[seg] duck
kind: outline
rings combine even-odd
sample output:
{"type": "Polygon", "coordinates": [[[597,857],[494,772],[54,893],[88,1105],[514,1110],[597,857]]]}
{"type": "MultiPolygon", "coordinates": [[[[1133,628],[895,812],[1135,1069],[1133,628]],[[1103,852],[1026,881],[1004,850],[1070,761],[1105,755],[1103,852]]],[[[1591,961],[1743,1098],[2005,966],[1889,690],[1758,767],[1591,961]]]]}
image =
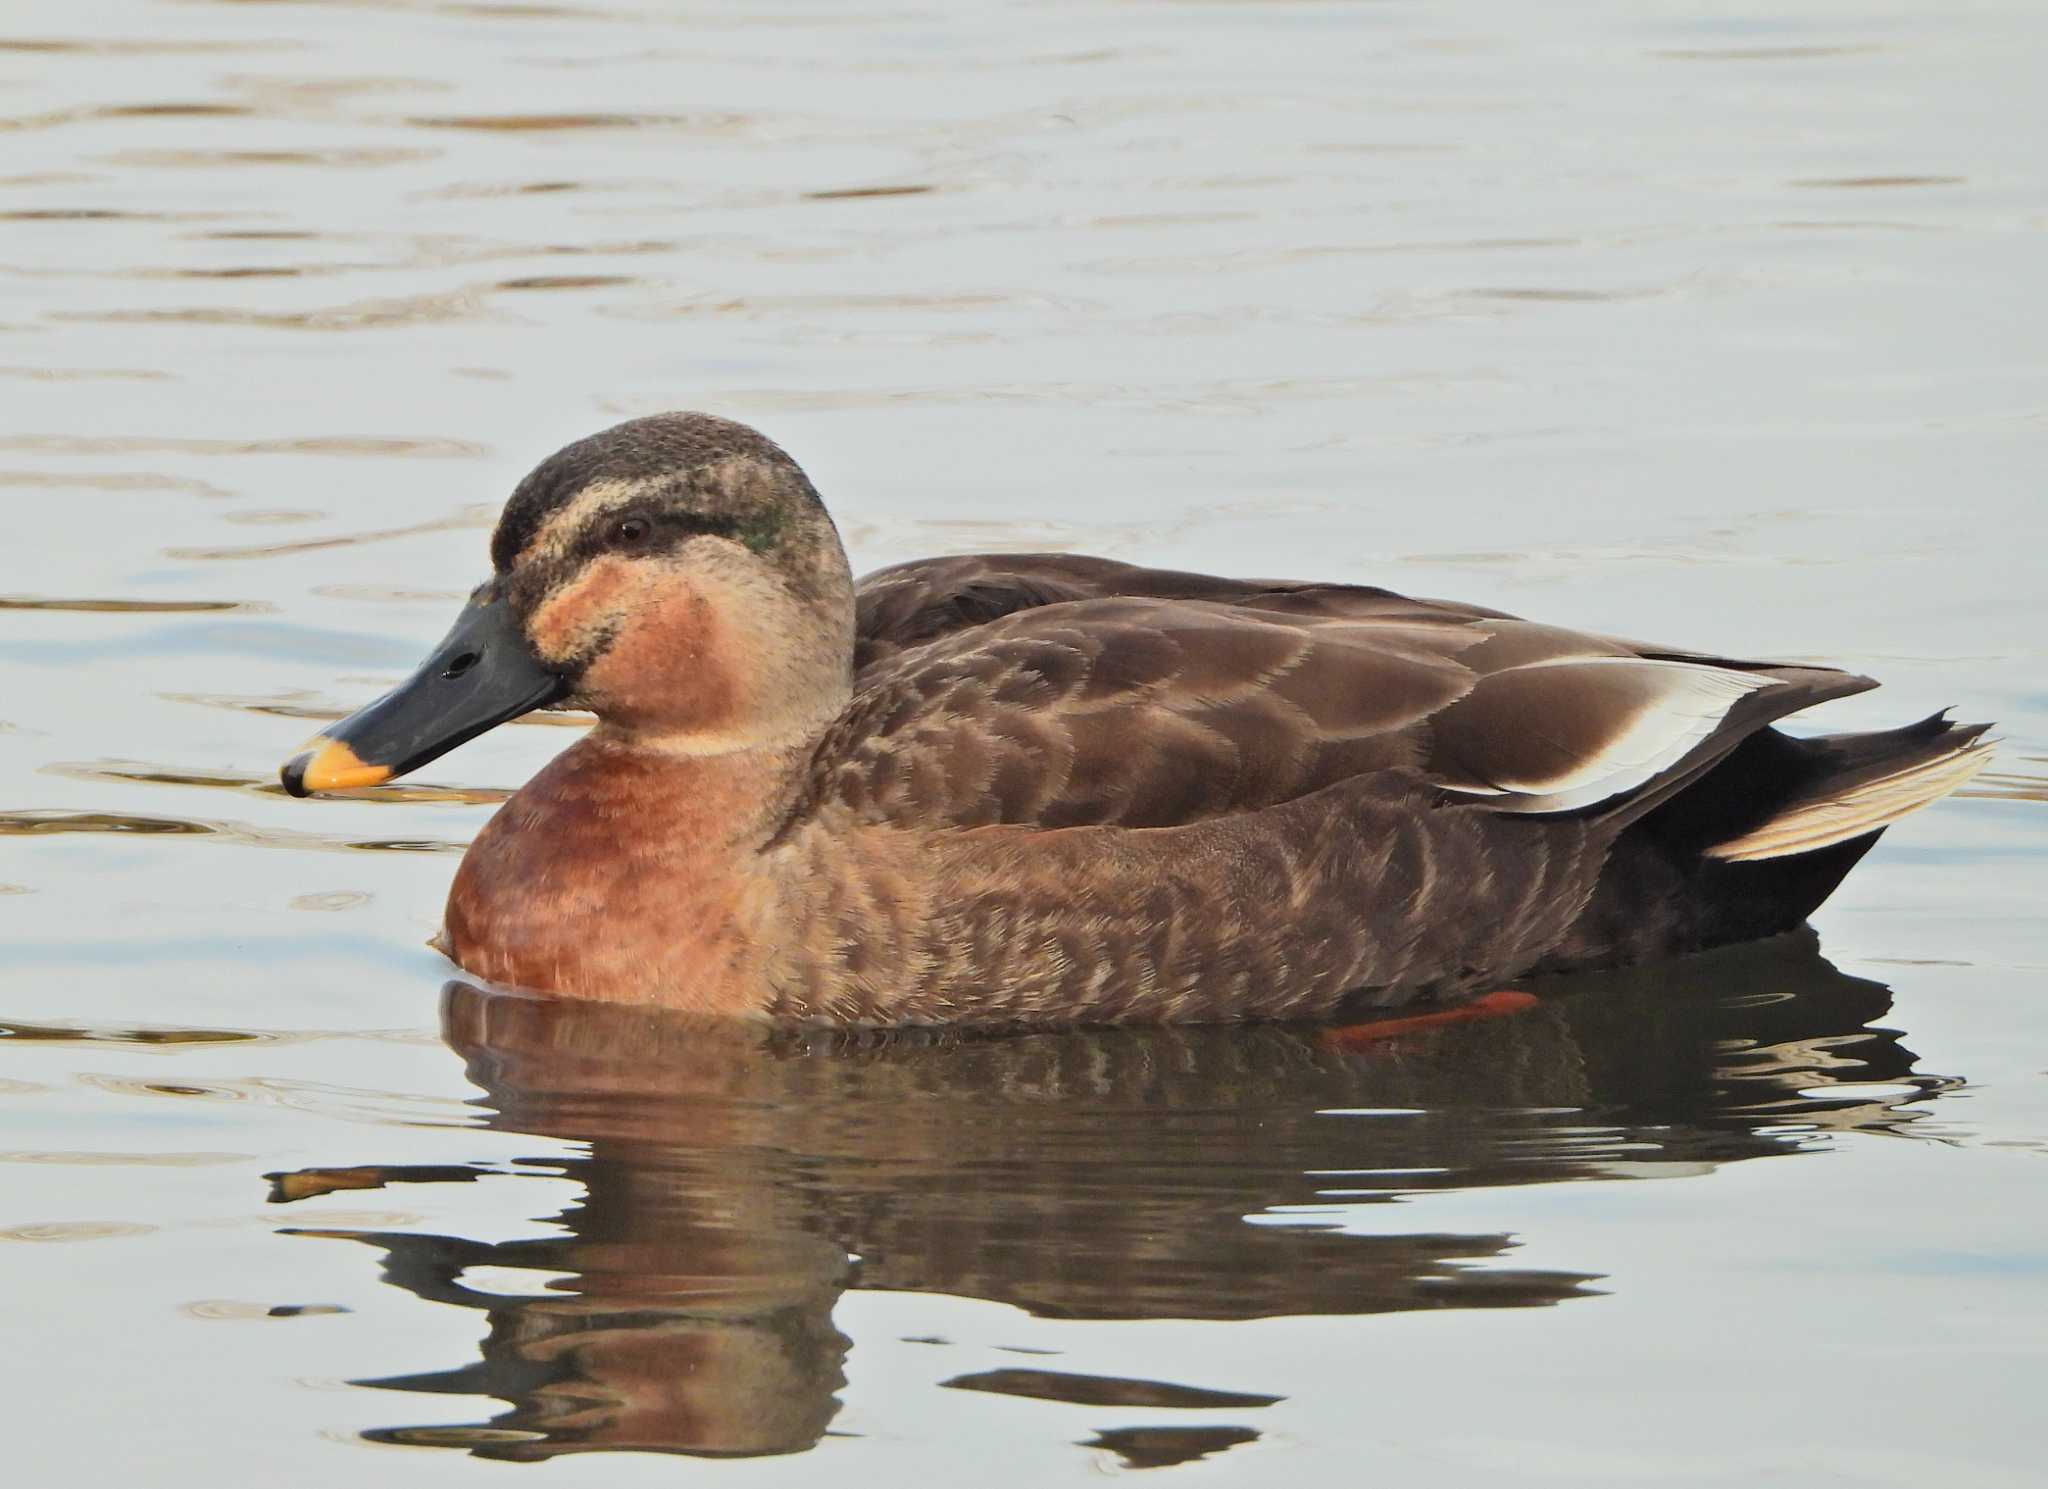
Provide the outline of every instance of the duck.
{"type": "Polygon", "coordinates": [[[464,972],[497,987],[705,1015],[797,1024],[1023,1026],[1330,1020],[1407,1004],[1449,1009],[1547,975],[1640,966],[1800,927],[1893,822],[1955,791],[1990,760],[1989,727],[1936,715],[1894,730],[1799,737],[1776,726],[1801,710],[1876,687],[1872,678],[1804,662],[1746,660],[1598,635],[1361,584],[1222,578],[1073,554],[947,555],[854,577],[832,517],[797,461],[756,429],[700,412],[625,421],[551,454],[514,488],[490,537],[491,573],[420,668],[397,688],[311,739],[280,771],[292,796],[377,787],[533,709],[582,709],[597,722],[502,805],[463,855],[434,944],[464,972]]]}

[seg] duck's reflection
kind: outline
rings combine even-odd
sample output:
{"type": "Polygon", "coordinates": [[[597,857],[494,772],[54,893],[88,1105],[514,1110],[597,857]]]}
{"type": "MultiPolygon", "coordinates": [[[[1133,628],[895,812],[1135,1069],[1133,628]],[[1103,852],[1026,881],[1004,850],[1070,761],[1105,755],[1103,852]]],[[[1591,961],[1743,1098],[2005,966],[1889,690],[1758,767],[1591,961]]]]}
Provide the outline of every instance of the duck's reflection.
{"type": "MultiPolygon", "coordinates": [[[[490,1324],[478,1359],[459,1369],[363,1384],[497,1397],[512,1407],[487,1426],[394,1430],[381,1436],[524,1460],[615,1448],[732,1455],[800,1451],[818,1442],[835,1413],[849,1343],[832,1322],[833,1303],[849,1287],[935,1292],[1010,1303],[1045,1317],[1217,1319],[1551,1304],[1585,1294],[1589,1276],[1501,1266],[1511,1235],[1349,1234],[1317,1220],[1320,1207],[1367,1206],[1416,1191],[1695,1172],[1740,1159],[1801,1152],[1825,1129],[1897,1130],[1943,1081],[1919,1075],[1893,1033],[1866,1027],[1890,1006],[1885,987],[1839,974],[1803,936],[1637,974],[1576,982],[1531,1012],[1347,1052],[1310,1030],[1278,1028],[1074,1032],[1001,1038],[775,1039],[612,1008],[507,997],[453,984],[444,998],[444,1032],[481,1086],[493,1126],[587,1144],[588,1156],[548,1162],[585,1187],[556,1237],[495,1244],[453,1236],[326,1231],[381,1248],[389,1281],[423,1298],[483,1310],[490,1324]],[[486,1265],[554,1275],[524,1296],[484,1290],[474,1280],[486,1265]]],[[[462,1172],[369,1167],[276,1175],[278,1199],[415,1179],[442,1182],[462,1172]]],[[[1031,1370],[962,1377],[963,1387],[1023,1373],[1043,1395],[1096,1379],[1031,1370]]]]}

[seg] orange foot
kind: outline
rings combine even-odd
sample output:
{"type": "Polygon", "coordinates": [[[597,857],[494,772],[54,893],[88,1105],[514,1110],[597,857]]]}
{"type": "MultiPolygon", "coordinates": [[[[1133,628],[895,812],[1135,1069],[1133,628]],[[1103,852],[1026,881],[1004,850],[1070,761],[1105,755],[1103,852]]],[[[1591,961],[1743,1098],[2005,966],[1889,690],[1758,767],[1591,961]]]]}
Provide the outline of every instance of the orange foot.
{"type": "Polygon", "coordinates": [[[1446,1025],[1513,1015],[1537,1006],[1540,1001],[1535,995],[1516,990],[1501,990],[1482,995],[1460,1005],[1440,1011],[1328,1028],[1320,1032],[1320,1040],[1326,1047],[1340,1049],[1365,1048],[1386,1040],[1446,1025]]]}

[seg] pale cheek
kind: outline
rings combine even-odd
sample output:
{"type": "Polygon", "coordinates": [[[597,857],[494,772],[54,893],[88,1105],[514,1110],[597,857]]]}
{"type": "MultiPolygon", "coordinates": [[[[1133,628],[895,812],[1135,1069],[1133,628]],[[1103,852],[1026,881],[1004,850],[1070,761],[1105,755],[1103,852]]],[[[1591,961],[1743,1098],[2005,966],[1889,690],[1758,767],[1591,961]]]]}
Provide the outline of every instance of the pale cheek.
{"type": "Polygon", "coordinates": [[[641,585],[632,565],[615,558],[601,558],[593,563],[569,585],[550,596],[533,615],[526,629],[541,657],[552,662],[566,662],[587,646],[613,616],[632,604],[641,585]]]}

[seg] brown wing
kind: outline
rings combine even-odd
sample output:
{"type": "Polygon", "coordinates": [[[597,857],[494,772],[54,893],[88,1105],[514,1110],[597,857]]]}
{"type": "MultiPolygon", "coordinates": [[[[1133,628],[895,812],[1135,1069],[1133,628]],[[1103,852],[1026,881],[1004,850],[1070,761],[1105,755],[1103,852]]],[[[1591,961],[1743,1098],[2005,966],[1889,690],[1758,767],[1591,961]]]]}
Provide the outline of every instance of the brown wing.
{"type": "Polygon", "coordinates": [[[1301,614],[1366,615],[1378,605],[1403,614],[1425,609],[1436,615],[1471,617],[1498,616],[1500,612],[1441,602],[1421,602],[1372,587],[1275,580],[1244,580],[1144,567],[1085,555],[1021,554],[1013,555],[964,555],[914,561],[872,572],[857,584],[856,673],[913,647],[1029,609],[1087,599],[1118,597],[1193,600],[1301,614]]]}
{"type": "Polygon", "coordinates": [[[819,748],[808,806],[904,826],[1174,826],[1268,807],[1372,771],[1411,766],[1451,796],[1513,812],[1559,812],[1634,799],[1647,805],[1695,776],[1752,731],[1807,704],[1874,685],[1835,671],[1715,659],[1534,624],[1493,612],[1357,587],[1217,579],[1066,556],[941,559],[872,575],[860,588],[861,666],[854,705],[819,748]]]}
{"type": "Polygon", "coordinates": [[[1469,689],[1473,676],[1452,658],[1482,638],[1460,622],[1304,619],[1203,601],[1113,598],[1048,605],[954,632],[871,667],[861,675],[855,704],[819,752],[819,794],[872,820],[931,825],[1172,825],[1272,804],[1362,772],[1417,761],[1421,744],[1414,728],[1469,689]]]}

